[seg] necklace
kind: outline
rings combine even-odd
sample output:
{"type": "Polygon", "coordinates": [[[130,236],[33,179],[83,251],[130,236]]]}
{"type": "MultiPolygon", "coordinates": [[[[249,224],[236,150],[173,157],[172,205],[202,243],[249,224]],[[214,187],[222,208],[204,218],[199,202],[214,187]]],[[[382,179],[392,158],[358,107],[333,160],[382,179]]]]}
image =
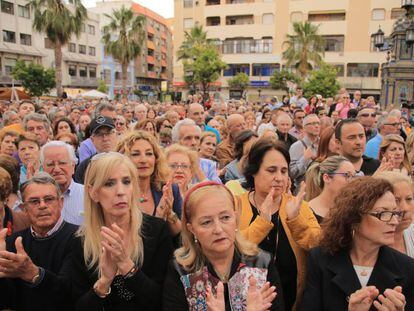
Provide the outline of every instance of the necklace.
{"type": "Polygon", "coordinates": [[[148,202],[148,197],[142,194],[139,198],[139,202],[141,203],[148,202]]]}
{"type": "Polygon", "coordinates": [[[227,283],[229,279],[229,272],[227,272],[223,274],[219,273],[215,268],[214,270],[222,283],[227,283]]]}

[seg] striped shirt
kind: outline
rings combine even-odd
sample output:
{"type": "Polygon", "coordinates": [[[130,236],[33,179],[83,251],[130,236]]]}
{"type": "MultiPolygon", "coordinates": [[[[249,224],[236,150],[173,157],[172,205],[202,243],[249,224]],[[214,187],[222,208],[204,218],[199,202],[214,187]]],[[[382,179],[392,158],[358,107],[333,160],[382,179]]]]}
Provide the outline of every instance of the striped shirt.
{"type": "Polygon", "coordinates": [[[71,184],[67,190],[64,194],[64,204],[62,212],[62,216],[65,221],[72,224],[78,225],[82,225],[84,218],[83,219],[84,211],[84,185],[77,183],[72,180],[71,184]]]}

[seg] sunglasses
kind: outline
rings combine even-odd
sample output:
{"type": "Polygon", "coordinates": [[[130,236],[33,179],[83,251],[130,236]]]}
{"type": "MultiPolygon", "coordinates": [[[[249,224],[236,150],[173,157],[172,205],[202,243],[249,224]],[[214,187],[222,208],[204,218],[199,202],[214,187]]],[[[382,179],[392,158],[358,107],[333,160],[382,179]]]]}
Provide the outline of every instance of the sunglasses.
{"type": "Polygon", "coordinates": [[[368,114],[370,113],[366,113],[359,115],[362,117],[367,117],[371,116],[372,117],[376,117],[376,114],[374,113],[368,114]]]}

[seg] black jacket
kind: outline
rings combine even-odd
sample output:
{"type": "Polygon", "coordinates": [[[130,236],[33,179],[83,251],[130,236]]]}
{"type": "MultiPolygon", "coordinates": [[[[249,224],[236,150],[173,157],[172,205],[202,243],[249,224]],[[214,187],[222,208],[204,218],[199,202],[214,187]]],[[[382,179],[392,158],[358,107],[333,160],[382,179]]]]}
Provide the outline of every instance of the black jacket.
{"type": "Polygon", "coordinates": [[[380,165],[381,163],[379,160],[368,157],[364,155],[361,157],[363,158],[363,162],[361,167],[360,170],[361,171],[363,172],[365,176],[372,176],[376,171],[380,165]]]}
{"type": "MultiPolygon", "coordinates": [[[[312,311],[334,310],[332,311],[348,310],[348,300],[351,294],[362,287],[352,264],[348,251],[342,251],[332,256],[318,247],[311,250],[308,259],[307,276],[306,285],[301,306],[301,310],[312,311]]],[[[368,282],[367,286],[375,285],[381,295],[388,288],[392,289],[397,286],[401,286],[407,302],[405,310],[410,311],[414,310],[414,260],[406,255],[386,246],[382,246],[379,251],[378,258],[368,282]]]]}

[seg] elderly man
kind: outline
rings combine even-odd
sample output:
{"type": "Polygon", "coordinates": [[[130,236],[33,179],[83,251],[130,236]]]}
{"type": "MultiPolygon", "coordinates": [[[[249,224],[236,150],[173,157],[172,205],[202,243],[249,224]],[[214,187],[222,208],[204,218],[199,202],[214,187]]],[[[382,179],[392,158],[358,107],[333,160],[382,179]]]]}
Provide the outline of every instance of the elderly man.
{"type": "MultiPolygon", "coordinates": [[[[193,120],[187,118],[180,121],[173,127],[172,132],[172,139],[173,143],[177,143],[181,145],[185,146],[197,152],[200,144],[200,139],[202,131],[195,123],[193,120]]],[[[203,172],[207,179],[214,181],[221,182],[220,178],[218,177],[216,167],[216,163],[208,159],[200,158],[200,168],[203,172]]]]}
{"type": "Polygon", "coordinates": [[[290,147],[289,152],[291,160],[289,168],[290,170],[292,181],[295,187],[295,193],[299,190],[300,183],[304,180],[305,174],[309,165],[316,157],[318,149],[320,130],[320,121],[318,117],[314,114],[310,114],[304,118],[303,122],[304,130],[304,138],[296,142],[290,147]]]}
{"type": "Polygon", "coordinates": [[[73,310],[70,294],[71,289],[67,271],[70,264],[71,243],[78,226],[65,222],[61,216],[61,212],[63,205],[63,199],[59,186],[53,178],[45,173],[39,173],[22,185],[21,191],[24,208],[30,220],[30,228],[16,233],[6,240],[7,228],[0,231],[0,309],[45,311],[60,310],[73,310]]]}
{"type": "Polygon", "coordinates": [[[77,225],[81,225],[83,222],[83,208],[84,188],[82,184],[79,184],[73,181],[72,176],[74,173],[75,167],[77,160],[73,147],[61,141],[50,141],[40,149],[40,160],[44,171],[51,175],[59,185],[64,198],[64,204],[62,212],[62,216],[65,221],[77,225]]]}
{"type": "Polygon", "coordinates": [[[234,140],[238,133],[242,132],[246,128],[246,124],[245,120],[243,116],[239,114],[233,114],[228,117],[226,125],[228,134],[229,133],[228,137],[224,140],[217,146],[216,155],[221,167],[225,167],[229,163],[235,159],[234,150],[235,144],[234,140]]]}
{"type": "Polygon", "coordinates": [[[136,121],[139,122],[143,120],[147,117],[148,108],[143,104],[139,104],[135,107],[135,111],[134,116],[136,121]]]}
{"type": "Polygon", "coordinates": [[[33,133],[37,136],[40,146],[43,146],[49,139],[49,134],[51,129],[49,120],[45,115],[36,113],[33,113],[26,115],[23,120],[23,126],[25,131],[28,132],[33,133]]]}
{"type": "Polygon", "coordinates": [[[278,115],[276,122],[277,126],[276,132],[280,141],[284,143],[288,151],[291,146],[291,145],[297,141],[297,140],[293,135],[289,134],[289,132],[292,127],[293,122],[291,117],[287,114],[285,113],[281,113],[283,114],[278,115]]]}
{"type": "Polygon", "coordinates": [[[210,126],[205,124],[205,116],[203,106],[197,103],[192,103],[194,104],[190,104],[188,108],[187,117],[191,119],[195,122],[197,126],[199,126],[202,131],[209,131],[214,133],[218,142],[220,142],[220,135],[218,131],[210,126]]]}

